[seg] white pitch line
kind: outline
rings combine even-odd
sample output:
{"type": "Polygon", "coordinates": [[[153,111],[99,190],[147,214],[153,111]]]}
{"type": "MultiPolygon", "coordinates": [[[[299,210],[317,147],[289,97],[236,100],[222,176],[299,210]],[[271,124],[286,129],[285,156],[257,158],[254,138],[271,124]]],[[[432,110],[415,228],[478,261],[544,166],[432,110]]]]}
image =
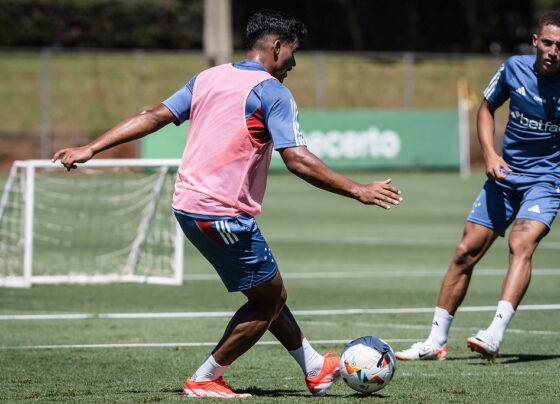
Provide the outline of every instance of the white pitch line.
{"type": "Polygon", "coordinates": [[[71,320],[82,319],[89,319],[98,317],[94,314],[90,314],[84,313],[86,314],[42,314],[20,315],[0,315],[0,320],[50,320],[67,319],[71,320]]]}
{"type": "MultiPolygon", "coordinates": [[[[385,323],[372,323],[357,322],[351,324],[353,325],[368,328],[380,328],[385,329],[389,328],[402,329],[409,329],[418,330],[416,329],[431,330],[431,324],[426,326],[422,325],[397,324],[385,323]]],[[[544,330],[533,330],[511,329],[507,329],[505,332],[515,334],[525,334],[546,336],[550,335],[551,336],[560,335],[560,331],[544,330]]],[[[480,329],[479,327],[455,327],[454,325],[453,330],[456,331],[476,331],[480,329]]],[[[307,323],[313,323],[312,321],[307,323]]]]}
{"type": "MultiPolygon", "coordinates": [[[[233,316],[234,312],[165,312],[163,313],[102,313],[96,314],[92,313],[72,314],[42,314],[20,315],[0,315],[0,320],[47,320],[90,319],[94,318],[105,319],[142,319],[165,318],[194,318],[229,317],[233,316]]],[[[339,315],[368,314],[401,314],[424,313],[433,313],[434,307],[429,307],[425,308],[397,308],[375,309],[351,309],[329,310],[297,310],[291,311],[295,315],[311,315],[316,316],[339,315]]],[[[517,310],[526,311],[553,310],[560,310],[560,304],[543,304],[541,305],[520,305],[517,310]]],[[[496,311],[496,306],[468,306],[460,307],[457,311],[466,312],[481,312],[496,311]]]]}
{"type": "MultiPolygon", "coordinates": [[[[504,366],[498,366],[496,370],[490,371],[486,367],[483,373],[479,372],[461,372],[458,374],[462,377],[476,378],[492,376],[497,376],[501,378],[505,376],[511,377],[512,376],[533,377],[540,375],[557,375],[557,369],[546,370],[532,369],[529,371],[521,371],[504,369],[504,366]]],[[[430,378],[437,377],[449,377],[451,373],[422,373],[400,372],[398,377],[415,377],[413,378],[422,377],[430,378]]]]}
{"type": "MultiPolygon", "coordinates": [[[[446,270],[387,270],[383,272],[365,271],[320,272],[282,272],[283,279],[321,279],[360,278],[394,278],[437,277],[444,277],[446,270]]],[[[508,270],[504,269],[475,269],[473,275],[475,276],[504,276],[508,270]]],[[[185,274],[183,279],[188,281],[199,280],[220,280],[218,274],[185,274]]],[[[555,276],[560,275],[560,269],[545,268],[543,269],[532,269],[532,276],[555,276]]]]}
{"type": "MultiPolygon", "coordinates": [[[[72,345],[68,344],[62,345],[39,345],[17,346],[0,346],[0,350],[34,349],[81,349],[104,348],[148,348],[171,347],[193,347],[216,346],[218,342],[193,342],[189,343],[183,342],[179,342],[175,343],[150,343],[122,344],[76,344],[72,345]]],[[[345,339],[343,340],[318,340],[310,341],[311,344],[347,344],[350,340],[345,339]]],[[[399,342],[415,342],[417,339],[386,339],[386,341],[390,343],[399,342]]],[[[280,345],[280,342],[276,341],[260,341],[255,345],[280,345]]]]}

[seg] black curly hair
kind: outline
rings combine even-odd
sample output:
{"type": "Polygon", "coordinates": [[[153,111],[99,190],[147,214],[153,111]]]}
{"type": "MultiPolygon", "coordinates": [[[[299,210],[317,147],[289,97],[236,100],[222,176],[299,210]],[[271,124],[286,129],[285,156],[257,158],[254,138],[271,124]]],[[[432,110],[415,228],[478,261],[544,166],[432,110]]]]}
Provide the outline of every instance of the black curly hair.
{"type": "Polygon", "coordinates": [[[257,12],[251,16],[247,24],[246,31],[246,43],[247,49],[252,49],[257,41],[267,35],[276,35],[283,42],[291,42],[297,37],[301,46],[301,43],[307,32],[307,29],[304,23],[289,15],[279,11],[265,9],[257,12]]]}

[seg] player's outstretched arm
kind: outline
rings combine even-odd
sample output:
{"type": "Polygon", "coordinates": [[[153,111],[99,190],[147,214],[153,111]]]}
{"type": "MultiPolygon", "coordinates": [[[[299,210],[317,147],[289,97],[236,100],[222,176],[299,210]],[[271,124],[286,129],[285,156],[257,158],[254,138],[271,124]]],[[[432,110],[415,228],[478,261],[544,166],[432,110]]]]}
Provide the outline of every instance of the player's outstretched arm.
{"type": "Polygon", "coordinates": [[[162,103],[161,104],[148,108],[126,119],[115,126],[87,145],[79,147],[61,149],[54,153],[52,160],[54,162],[59,159],[68,171],[73,168],[77,168],[76,163],[83,163],[92,158],[95,154],[120,144],[134,140],[156,131],[168,124],[176,120],[175,116],[162,103]]]}
{"type": "Polygon", "coordinates": [[[511,170],[501,156],[496,153],[494,146],[494,134],[495,126],[494,113],[497,108],[484,99],[479,108],[477,115],[477,125],[478,135],[482,150],[486,168],[486,175],[490,178],[497,180],[503,180],[506,176],[502,170],[507,172],[511,172],[511,170]]]}
{"type": "Polygon", "coordinates": [[[365,204],[373,204],[381,207],[385,209],[390,209],[390,204],[397,205],[402,201],[401,191],[390,185],[391,180],[379,181],[368,184],[360,184],[332,170],[316,156],[308,150],[306,146],[299,146],[288,148],[280,149],[279,152],[289,170],[293,173],[316,187],[338,194],[348,197],[356,199],[365,204]]]}

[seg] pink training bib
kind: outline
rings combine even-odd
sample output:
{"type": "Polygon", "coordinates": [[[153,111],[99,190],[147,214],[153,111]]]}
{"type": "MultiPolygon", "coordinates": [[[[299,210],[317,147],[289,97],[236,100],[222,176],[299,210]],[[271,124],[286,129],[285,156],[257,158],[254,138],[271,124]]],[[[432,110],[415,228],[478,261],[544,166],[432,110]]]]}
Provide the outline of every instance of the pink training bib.
{"type": "Polygon", "coordinates": [[[235,216],[242,213],[247,213],[254,217],[260,214],[265,190],[273,144],[271,140],[263,144],[255,143],[249,134],[245,118],[245,107],[247,98],[254,87],[263,81],[273,78],[268,72],[240,70],[227,63],[204,71],[197,76],[194,86],[187,143],[178,173],[172,205],[174,209],[197,214],[224,216],[235,216]]]}

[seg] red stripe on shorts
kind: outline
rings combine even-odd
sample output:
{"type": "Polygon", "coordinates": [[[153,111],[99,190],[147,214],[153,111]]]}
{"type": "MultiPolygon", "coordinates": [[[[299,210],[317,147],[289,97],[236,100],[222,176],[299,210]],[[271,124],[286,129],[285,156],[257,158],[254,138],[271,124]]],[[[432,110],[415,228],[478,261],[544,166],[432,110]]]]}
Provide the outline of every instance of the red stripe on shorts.
{"type": "Polygon", "coordinates": [[[198,219],[200,220],[196,220],[196,222],[199,228],[212,240],[221,247],[223,247],[222,243],[218,238],[213,229],[210,220],[202,220],[198,219]]]}

